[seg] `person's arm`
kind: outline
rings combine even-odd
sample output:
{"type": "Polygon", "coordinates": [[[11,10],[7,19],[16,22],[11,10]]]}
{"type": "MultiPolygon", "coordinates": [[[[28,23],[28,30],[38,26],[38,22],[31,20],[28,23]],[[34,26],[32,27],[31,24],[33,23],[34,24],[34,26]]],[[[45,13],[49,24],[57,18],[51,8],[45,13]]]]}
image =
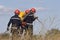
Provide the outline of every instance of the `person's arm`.
{"type": "Polygon", "coordinates": [[[27,19],[26,18],[31,14],[29,14],[25,15],[25,17],[23,19],[23,21],[27,19]]]}
{"type": "Polygon", "coordinates": [[[11,21],[9,21],[7,26],[7,30],[9,30],[9,27],[12,21],[12,19],[9,20],[11,21]]]}
{"type": "Polygon", "coordinates": [[[38,17],[34,15],[33,16],[33,21],[37,19],[38,19],[38,17]]]}

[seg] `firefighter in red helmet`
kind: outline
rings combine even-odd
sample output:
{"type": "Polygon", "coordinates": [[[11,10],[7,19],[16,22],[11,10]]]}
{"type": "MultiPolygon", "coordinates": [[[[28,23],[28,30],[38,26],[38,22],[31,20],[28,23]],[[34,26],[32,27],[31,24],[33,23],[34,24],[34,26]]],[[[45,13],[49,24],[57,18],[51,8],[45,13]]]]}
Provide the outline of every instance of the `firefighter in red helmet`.
{"type": "Polygon", "coordinates": [[[23,21],[27,22],[26,23],[26,27],[28,31],[29,29],[32,36],[33,34],[33,23],[35,20],[35,19],[39,18],[35,16],[34,13],[36,13],[36,9],[35,8],[31,8],[29,12],[28,11],[28,16],[27,14],[23,21]]]}
{"type": "Polygon", "coordinates": [[[12,24],[11,27],[11,31],[12,33],[15,28],[17,32],[17,28],[18,30],[21,26],[21,22],[22,23],[19,16],[18,16],[20,12],[20,10],[16,9],[14,12],[15,15],[10,18],[10,22],[9,20],[7,27],[8,25],[7,30],[9,30],[10,24],[12,24]]]}

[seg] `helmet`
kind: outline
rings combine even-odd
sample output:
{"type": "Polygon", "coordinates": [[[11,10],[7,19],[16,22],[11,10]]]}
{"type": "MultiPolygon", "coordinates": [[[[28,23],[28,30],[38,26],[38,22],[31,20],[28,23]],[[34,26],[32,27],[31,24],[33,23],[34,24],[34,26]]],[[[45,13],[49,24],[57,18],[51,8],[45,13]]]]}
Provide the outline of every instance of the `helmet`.
{"type": "Polygon", "coordinates": [[[17,8],[14,13],[17,14],[21,13],[20,12],[17,8]]]}
{"type": "Polygon", "coordinates": [[[31,8],[31,11],[35,13],[36,11],[36,9],[35,8],[31,8]]]}
{"type": "Polygon", "coordinates": [[[25,13],[27,14],[31,11],[28,9],[24,11],[26,12],[25,13]]]}

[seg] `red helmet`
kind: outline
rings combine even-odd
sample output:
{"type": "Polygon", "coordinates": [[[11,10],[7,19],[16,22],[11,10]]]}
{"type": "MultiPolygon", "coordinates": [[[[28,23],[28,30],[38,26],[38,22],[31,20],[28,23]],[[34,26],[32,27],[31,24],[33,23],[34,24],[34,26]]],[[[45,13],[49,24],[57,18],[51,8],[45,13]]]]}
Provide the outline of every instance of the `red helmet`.
{"type": "Polygon", "coordinates": [[[35,13],[36,11],[36,9],[35,8],[31,8],[31,11],[35,13]]]}
{"type": "Polygon", "coordinates": [[[27,14],[31,11],[29,9],[24,11],[26,12],[25,13],[27,14]]]}
{"type": "Polygon", "coordinates": [[[20,12],[17,8],[14,13],[17,14],[21,13],[20,12]]]}

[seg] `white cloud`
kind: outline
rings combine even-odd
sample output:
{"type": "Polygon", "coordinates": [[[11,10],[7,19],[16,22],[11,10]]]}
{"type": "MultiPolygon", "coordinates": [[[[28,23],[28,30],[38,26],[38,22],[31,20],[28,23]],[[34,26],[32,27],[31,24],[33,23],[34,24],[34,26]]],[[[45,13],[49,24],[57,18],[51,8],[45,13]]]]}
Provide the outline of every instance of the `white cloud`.
{"type": "Polygon", "coordinates": [[[11,12],[14,11],[10,8],[0,5],[0,12],[11,12]]]}
{"type": "Polygon", "coordinates": [[[33,7],[37,9],[36,10],[40,11],[44,11],[48,9],[49,8],[39,7],[33,7]]]}
{"type": "Polygon", "coordinates": [[[0,9],[4,8],[4,6],[0,5],[0,9]]]}

